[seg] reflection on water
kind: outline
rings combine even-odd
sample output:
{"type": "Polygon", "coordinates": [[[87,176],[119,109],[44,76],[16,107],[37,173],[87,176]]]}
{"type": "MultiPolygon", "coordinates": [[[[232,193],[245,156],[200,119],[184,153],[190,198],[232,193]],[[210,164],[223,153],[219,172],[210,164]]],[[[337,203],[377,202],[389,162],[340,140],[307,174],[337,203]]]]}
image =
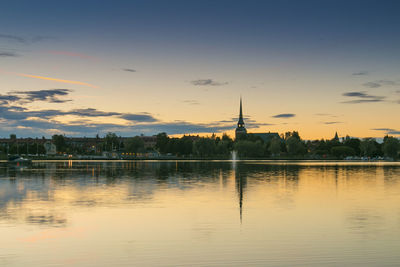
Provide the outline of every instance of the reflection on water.
{"type": "Polygon", "coordinates": [[[26,264],[33,266],[58,265],[97,266],[123,265],[168,266],[207,265],[246,266],[332,266],[347,265],[396,266],[400,259],[398,252],[400,248],[400,164],[306,163],[255,161],[229,163],[216,161],[174,162],[141,161],[123,162],[70,162],[37,162],[27,168],[0,164],[0,264],[15,266],[26,264]]]}

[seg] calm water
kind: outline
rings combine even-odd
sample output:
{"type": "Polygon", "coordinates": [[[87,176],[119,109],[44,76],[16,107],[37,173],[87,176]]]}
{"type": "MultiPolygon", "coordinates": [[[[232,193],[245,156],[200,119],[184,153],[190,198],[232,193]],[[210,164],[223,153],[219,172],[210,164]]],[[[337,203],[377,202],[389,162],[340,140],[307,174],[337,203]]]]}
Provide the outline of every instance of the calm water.
{"type": "Polygon", "coordinates": [[[285,162],[280,164],[264,161],[235,162],[226,162],[39,162],[27,167],[19,167],[0,164],[0,266],[252,266],[400,266],[400,164],[298,163],[285,162]]]}

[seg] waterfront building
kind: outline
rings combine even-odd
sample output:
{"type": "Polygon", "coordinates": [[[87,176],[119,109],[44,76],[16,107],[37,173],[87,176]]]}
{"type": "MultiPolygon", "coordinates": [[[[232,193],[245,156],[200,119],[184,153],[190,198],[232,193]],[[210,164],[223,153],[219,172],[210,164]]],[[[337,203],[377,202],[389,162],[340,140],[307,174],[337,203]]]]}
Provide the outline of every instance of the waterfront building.
{"type": "Polygon", "coordinates": [[[277,138],[277,139],[281,139],[279,133],[275,132],[270,132],[266,133],[249,133],[249,135],[251,135],[259,137],[265,142],[263,143],[269,143],[272,139],[277,138]]]}

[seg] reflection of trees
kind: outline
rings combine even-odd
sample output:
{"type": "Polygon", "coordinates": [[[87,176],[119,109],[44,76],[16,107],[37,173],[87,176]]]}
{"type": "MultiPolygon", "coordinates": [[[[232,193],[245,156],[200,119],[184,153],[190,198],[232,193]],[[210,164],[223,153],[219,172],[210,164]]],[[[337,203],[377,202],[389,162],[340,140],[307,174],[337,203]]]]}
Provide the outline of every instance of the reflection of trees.
{"type": "Polygon", "coordinates": [[[165,188],[177,188],[181,190],[186,190],[202,184],[214,184],[220,181],[221,171],[227,173],[221,176],[226,180],[230,169],[228,164],[213,164],[209,162],[159,162],[134,161],[130,162],[45,162],[34,163],[30,168],[18,168],[5,164],[0,167],[0,218],[9,220],[13,219],[23,221],[30,224],[39,224],[49,226],[64,226],[68,220],[55,211],[36,212],[33,204],[38,201],[50,207],[55,206],[55,202],[60,201],[54,198],[55,192],[72,192],[74,196],[62,200],[67,202],[72,206],[91,207],[101,205],[119,205],[129,202],[142,202],[151,200],[155,191],[165,188]],[[96,190],[103,190],[101,194],[92,193],[96,190]],[[111,195],[112,191],[118,195],[111,195]]]}
{"type": "MultiPolygon", "coordinates": [[[[0,168],[0,219],[9,219],[17,217],[23,213],[23,219],[24,223],[58,226],[64,226],[68,220],[57,211],[36,213],[31,210],[19,213],[18,208],[25,204],[40,201],[49,205],[58,201],[54,196],[58,192],[72,192],[72,197],[63,199],[68,205],[90,208],[103,205],[123,205],[127,203],[143,203],[153,199],[155,192],[167,189],[189,190],[206,186],[225,186],[230,183],[229,179],[234,171],[235,187],[239,205],[240,219],[242,216],[245,204],[246,194],[251,193],[250,188],[260,186],[276,199],[275,206],[286,208],[291,207],[295,204],[295,195],[299,188],[299,182],[307,179],[310,173],[314,180],[327,177],[335,184],[336,190],[340,190],[347,180],[358,181],[354,184],[371,186],[379,174],[383,173],[384,184],[391,185],[397,183],[400,172],[400,168],[396,167],[358,166],[318,166],[287,164],[260,164],[256,162],[238,162],[233,170],[230,162],[206,161],[168,161],[74,162],[46,162],[35,163],[29,168],[20,168],[3,164],[0,168]]],[[[354,186],[350,183],[346,186],[354,186]]]]}
{"type": "Polygon", "coordinates": [[[392,166],[387,166],[383,168],[384,178],[384,182],[385,186],[389,189],[393,188],[393,186],[398,185],[400,181],[399,182],[400,172],[400,168],[392,166]]]}

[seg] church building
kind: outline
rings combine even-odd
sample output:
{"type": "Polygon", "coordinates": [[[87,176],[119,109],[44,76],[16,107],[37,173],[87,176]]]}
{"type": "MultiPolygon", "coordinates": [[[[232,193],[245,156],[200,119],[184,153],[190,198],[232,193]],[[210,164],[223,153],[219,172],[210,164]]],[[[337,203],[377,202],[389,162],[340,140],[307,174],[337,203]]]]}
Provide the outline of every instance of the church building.
{"type": "Polygon", "coordinates": [[[240,106],[239,117],[236,130],[235,131],[235,138],[237,139],[248,134],[249,135],[255,136],[260,138],[266,143],[270,142],[272,139],[276,138],[280,139],[281,138],[277,132],[259,133],[247,133],[247,131],[245,127],[244,118],[243,120],[242,102],[242,98],[240,98],[240,106]]]}

